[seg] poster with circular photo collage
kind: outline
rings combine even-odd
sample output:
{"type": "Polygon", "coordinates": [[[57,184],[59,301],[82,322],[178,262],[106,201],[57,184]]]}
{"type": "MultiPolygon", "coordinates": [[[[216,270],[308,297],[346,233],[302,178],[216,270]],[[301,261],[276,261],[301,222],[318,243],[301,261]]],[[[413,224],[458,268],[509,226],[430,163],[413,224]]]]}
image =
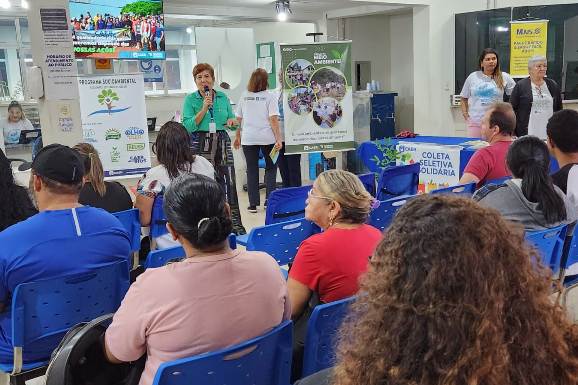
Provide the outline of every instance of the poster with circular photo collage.
{"type": "Polygon", "coordinates": [[[331,67],[321,67],[316,69],[312,63],[304,59],[297,59],[290,62],[286,68],[284,74],[286,83],[291,89],[289,93],[288,100],[289,109],[294,113],[300,115],[307,115],[312,113],[313,120],[320,128],[332,128],[340,122],[343,112],[340,102],[345,96],[347,89],[347,82],[345,77],[342,72],[335,68],[331,67]]]}

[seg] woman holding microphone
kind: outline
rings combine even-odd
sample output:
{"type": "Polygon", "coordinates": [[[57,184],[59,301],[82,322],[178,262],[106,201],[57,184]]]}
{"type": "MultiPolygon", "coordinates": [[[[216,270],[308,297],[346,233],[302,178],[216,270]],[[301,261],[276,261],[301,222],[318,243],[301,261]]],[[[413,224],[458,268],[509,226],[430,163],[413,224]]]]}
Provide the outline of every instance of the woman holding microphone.
{"type": "Polygon", "coordinates": [[[265,171],[266,199],[275,188],[277,171],[276,159],[272,160],[270,154],[273,148],[278,152],[282,147],[282,142],[278,118],[279,120],[278,100],[276,95],[268,91],[268,75],[265,70],[259,68],[253,72],[249,81],[247,90],[242,96],[237,107],[236,113],[239,124],[245,123],[237,130],[233,148],[239,149],[241,145],[246,159],[247,173],[247,186],[249,198],[249,204],[248,211],[255,214],[260,203],[259,186],[259,170],[258,166],[259,152],[263,154],[266,164],[265,171]]]}
{"type": "Polygon", "coordinates": [[[230,206],[234,232],[239,235],[246,233],[241,220],[237,195],[234,163],[230,139],[226,129],[235,129],[237,122],[228,97],[222,92],[213,89],[215,79],[213,66],[206,63],[198,63],[193,69],[193,75],[198,91],[187,95],[183,105],[183,124],[191,136],[194,153],[203,156],[213,164],[216,172],[216,179],[222,187],[226,195],[227,201],[230,206]]]}

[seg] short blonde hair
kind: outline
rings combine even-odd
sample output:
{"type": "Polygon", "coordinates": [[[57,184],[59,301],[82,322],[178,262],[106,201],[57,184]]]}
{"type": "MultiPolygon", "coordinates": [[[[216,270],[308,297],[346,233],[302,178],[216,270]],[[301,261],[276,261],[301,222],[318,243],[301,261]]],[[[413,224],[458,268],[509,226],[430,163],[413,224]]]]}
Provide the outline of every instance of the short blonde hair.
{"type": "Polygon", "coordinates": [[[320,174],[317,178],[317,188],[322,195],[331,199],[339,203],[341,207],[341,211],[337,219],[343,222],[355,224],[361,224],[366,222],[370,212],[373,198],[356,175],[350,172],[342,170],[329,170],[320,174]]]}

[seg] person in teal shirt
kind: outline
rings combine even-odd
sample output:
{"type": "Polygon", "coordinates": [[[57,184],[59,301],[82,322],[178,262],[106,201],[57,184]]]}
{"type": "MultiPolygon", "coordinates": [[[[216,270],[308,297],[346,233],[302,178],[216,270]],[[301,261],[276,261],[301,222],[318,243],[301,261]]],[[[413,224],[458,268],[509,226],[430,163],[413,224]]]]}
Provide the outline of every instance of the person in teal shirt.
{"type": "Polygon", "coordinates": [[[211,161],[216,171],[216,179],[222,187],[225,192],[231,211],[234,232],[239,235],[246,233],[242,223],[237,196],[235,172],[231,141],[226,129],[236,129],[237,121],[228,98],[225,93],[213,89],[215,79],[213,66],[206,63],[199,63],[193,69],[194,81],[199,91],[186,95],[183,106],[183,119],[182,123],[190,134],[193,149],[195,153],[200,155],[211,161]],[[205,94],[205,89],[209,90],[208,95],[205,94]]]}

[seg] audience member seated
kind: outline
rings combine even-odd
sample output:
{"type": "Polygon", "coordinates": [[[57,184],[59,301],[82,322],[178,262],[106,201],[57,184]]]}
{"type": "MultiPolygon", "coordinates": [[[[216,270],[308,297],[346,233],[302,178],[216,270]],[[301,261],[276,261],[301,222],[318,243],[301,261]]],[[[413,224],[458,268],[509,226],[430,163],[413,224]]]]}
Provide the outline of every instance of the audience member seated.
{"type": "Polygon", "coordinates": [[[134,361],[146,353],[147,357],[146,365],[139,385],[150,385],[160,363],[224,348],[261,335],[290,317],[290,305],[287,295],[287,288],[276,261],[266,253],[261,252],[229,249],[228,237],[232,230],[230,210],[220,185],[204,175],[192,174],[182,174],[173,180],[165,193],[164,207],[171,236],[183,246],[187,256],[184,260],[159,268],[146,270],[130,288],[106,333],[105,346],[107,357],[112,362],[134,361]]]}
{"type": "Polygon", "coordinates": [[[567,195],[569,199],[578,210],[578,112],[573,110],[563,110],[554,114],[550,119],[547,125],[547,129],[548,145],[551,153],[556,159],[561,169],[552,175],[553,182],[567,195]]]}
{"type": "Polygon", "coordinates": [[[10,163],[2,150],[0,150],[0,190],[2,193],[2,197],[0,200],[0,231],[37,213],[37,211],[31,200],[27,189],[15,183],[10,163]]]}
{"type": "Polygon", "coordinates": [[[513,140],[513,136],[516,125],[516,117],[511,105],[507,103],[500,102],[492,105],[485,114],[481,123],[481,135],[483,139],[489,142],[489,146],[476,151],[464,169],[464,173],[459,182],[461,184],[476,182],[480,188],[487,180],[503,178],[510,175],[505,163],[506,153],[513,140]]]}
{"type": "Polygon", "coordinates": [[[471,200],[447,195],[423,195],[411,200],[402,207],[387,230],[371,261],[371,267],[361,283],[361,290],[341,331],[337,366],[333,371],[328,370],[302,380],[299,385],[334,384],[338,385],[427,384],[487,384],[568,385],[575,384],[578,377],[578,328],[559,305],[550,299],[551,290],[550,271],[540,265],[540,257],[526,245],[522,228],[509,224],[496,212],[482,207],[471,200]]]}
{"type": "Polygon", "coordinates": [[[577,216],[575,207],[558,187],[554,185],[549,175],[550,157],[546,143],[534,136],[523,136],[512,143],[507,155],[507,166],[511,171],[514,178],[499,185],[490,184],[485,186],[474,194],[473,198],[481,204],[498,210],[506,219],[523,225],[526,230],[542,230],[575,221],[577,216]]]}
{"type": "MultiPolygon", "coordinates": [[[[119,221],[112,215],[101,209],[81,206],[78,202],[79,193],[82,187],[84,170],[83,163],[77,152],[68,147],[56,143],[42,149],[33,161],[30,183],[40,212],[33,216],[8,228],[0,234],[0,301],[5,311],[0,314],[0,363],[11,363],[13,358],[10,305],[11,296],[18,284],[65,275],[86,272],[122,260],[129,261],[130,249],[129,238],[119,221]]],[[[39,350],[23,352],[25,361],[48,358],[55,346],[43,346],[39,350]]]]}
{"type": "Polygon", "coordinates": [[[83,156],[85,170],[84,185],[80,193],[79,200],[81,204],[104,209],[111,213],[127,210],[133,208],[133,203],[129,193],[126,190],[123,185],[118,182],[104,182],[104,170],[98,153],[94,147],[88,143],[79,143],[73,148],[83,156]]]}
{"type": "MultiPolygon", "coordinates": [[[[139,210],[141,223],[144,226],[150,226],[152,207],[156,196],[163,193],[170,185],[172,180],[184,172],[202,174],[214,179],[214,169],[210,162],[201,156],[193,154],[190,145],[190,138],[184,126],[177,122],[169,121],[162,126],[157,136],[156,142],[153,146],[153,151],[156,155],[159,164],[147,171],[138,183],[135,205],[139,210]]],[[[157,244],[159,249],[170,247],[177,245],[172,239],[169,233],[156,239],[157,244]]]]}
{"type": "Polygon", "coordinates": [[[303,314],[313,293],[317,294],[321,303],[327,303],[352,296],[358,291],[358,277],[365,272],[370,258],[381,237],[380,231],[366,223],[374,199],[366,190],[357,176],[349,172],[341,170],[329,170],[320,174],[314,183],[306,202],[305,218],[320,226],[324,231],[305,240],[300,246],[289,273],[288,286],[292,309],[292,317],[296,319],[303,314]]]}

